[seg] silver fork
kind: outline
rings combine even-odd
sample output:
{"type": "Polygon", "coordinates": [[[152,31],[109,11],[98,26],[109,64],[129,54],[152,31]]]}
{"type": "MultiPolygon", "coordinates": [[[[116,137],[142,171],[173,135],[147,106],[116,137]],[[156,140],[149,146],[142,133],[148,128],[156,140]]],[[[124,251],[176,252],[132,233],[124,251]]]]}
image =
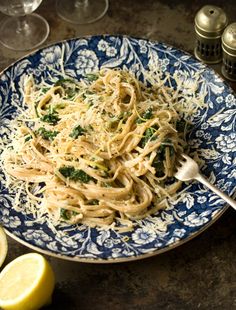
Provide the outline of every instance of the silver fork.
{"type": "Polygon", "coordinates": [[[182,157],[186,160],[180,160],[178,161],[179,165],[177,167],[177,172],[175,173],[175,177],[180,180],[183,181],[188,181],[193,179],[197,180],[206,186],[214,192],[224,200],[231,206],[236,210],[236,202],[216,187],[212,184],[204,177],[202,175],[199,171],[199,168],[197,163],[191,158],[185,154],[182,154],[182,157]]]}

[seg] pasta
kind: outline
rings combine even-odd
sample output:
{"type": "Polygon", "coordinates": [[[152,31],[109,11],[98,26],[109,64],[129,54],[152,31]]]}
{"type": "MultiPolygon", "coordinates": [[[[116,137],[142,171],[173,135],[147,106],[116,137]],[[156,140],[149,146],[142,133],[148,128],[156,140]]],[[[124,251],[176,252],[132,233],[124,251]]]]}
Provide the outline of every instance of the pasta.
{"type": "Polygon", "coordinates": [[[27,201],[31,207],[46,214],[56,223],[64,221],[70,224],[81,223],[94,227],[113,227],[117,229],[132,229],[135,221],[149,216],[166,207],[170,198],[175,196],[181,185],[179,181],[173,178],[176,157],[187,147],[186,136],[190,122],[186,120],[186,114],[190,113],[188,99],[184,98],[180,88],[174,91],[171,87],[164,86],[164,82],[157,79],[151,87],[139,81],[128,71],[116,69],[102,69],[98,72],[89,74],[81,81],[76,81],[70,78],[64,78],[52,83],[35,84],[33,77],[28,77],[25,83],[24,96],[26,109],[20,113],[14,126],[11,141],[2,153],[3,169],[12,181],[16,180],[27,193],[27,201]]]}

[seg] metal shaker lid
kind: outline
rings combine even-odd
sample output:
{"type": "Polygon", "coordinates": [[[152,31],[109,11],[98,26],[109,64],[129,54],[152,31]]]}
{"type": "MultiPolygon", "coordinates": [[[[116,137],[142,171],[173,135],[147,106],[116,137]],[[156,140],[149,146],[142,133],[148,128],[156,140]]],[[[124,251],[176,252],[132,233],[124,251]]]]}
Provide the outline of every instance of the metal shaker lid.
{"type": "Polygon", "coordinates": [[[224,11],[219,7],[212,5],[205,5],[198,11],[195,17],[195,28],[198,33],[203,36],[209,38],[209,37],[213,38],[221,36],[222,33],[228,22],[227,17],[224,11]]]}
{"type": "Polygon", "coordinates": [[[223,33],[222,38],[222,46],[223,50],[229,54],[233,55],[231,56],[236,56],[236,22],[235,22],[226,27],[226,28],[223,33]]]}

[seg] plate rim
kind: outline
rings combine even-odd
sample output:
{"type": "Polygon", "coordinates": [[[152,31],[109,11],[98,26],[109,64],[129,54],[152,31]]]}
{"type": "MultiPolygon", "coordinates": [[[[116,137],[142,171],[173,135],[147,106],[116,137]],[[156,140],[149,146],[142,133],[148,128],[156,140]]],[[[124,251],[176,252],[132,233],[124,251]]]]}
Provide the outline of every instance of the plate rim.
{"type": "Polygon", "coordinates": [[[227,204],[212,218],[212,220],[202,227],[196,232],[190,234],[187,238],[176,241],[174,243],[160,249],[155,250],[149,253],[141,254],[135,256],[135,255],[127,257],[119,258],[110,258],[106,259],[102,258],[82,258],[78,256],[68,256],[61,254],[56,253],[45,250],[26,242],[7,230],[3,225],[4,230],[9,237],[23,245],[33,250],[48,256],[68,261],[72,261],[76,262],[96,264],[107,264],[118,263],[131,262],[141,260],[162,254],[169,251],[174,249],[190,241],[201,234],[216,222],[225,212],[229,207],[227,204]]]}
{"type": "MultiPolygon", "coordinates": [[[[135,255],[127,257],[103,258],[85,258],[78,256],[67,256],[63,254],[55,253],[51,251],[42,249],[41,248],[21,239],[7,228],[2,225],[3,229],[9,237],[23,245],[33,250],[52,257],[61,259],[69,261],[73,261],[85,263],[101,264],[114,263],[130,262],[147,258],[152,257],[164,253],[184,244],[190,241],[201,234],[218,220],[225,212],[229,207],[226,203],[212,218],[210,221],[195,232],[190,233],[188,237],[183,239],[180,239],[171,244],[159,249],[157,249],[151,252],[143,254],[135,255]]],[[[84,35],[80,37],[76,36],[71,38],[59,40],[59,41],[52,42],[37,48],[29,52],[12,62],[6,67],[0,71],[0,77],[6,71],[12,67],[19,62],[35,54],[39,53],[45,49],[61,44],[77,40],[81,40],[85,39],[88,40],[97,37],[105,38],[110,37],[116,37],[132,39],[139,40],[143,40],[147,42],[151,42],[155,44],[159,44],[172,48],[179,51],[184,54],[190,56],[194,61],[203,65],[204,69],[209,71],[219,78],[222,83],[229,89],[231,93],[235,94],[235,92],[228,81],[226,80],[217,72],[209,65],[198,59],[197,59],[195,55],[189,52],[175,46],[171,44],[156,40],[143,37],[121,34],[95,34],[93,35],[84,35]]],[[[236,192],[234,192],[232,197],[236,196],[236,192]]]]}
{"type": "Polygon", "coordinates": [[[47,48],[49,48],[58,44],[62,44],[66,42],[77,40],[90,39],[94,37],[119,37],[131,39],[142,40],[150,42],[157,44],[161,44],[179,51],[189,56],[195,60],[196,62],[201,63],[202,66],[211,71],[220,79],[222,83],[226,85],[230,90],[231,92],[236,93],[229,83],[232,81],[226,79],[216,71],[209,65],[215,65],[213,64],[208,64],[199,59],[193,54],[190,52],[169,43],[143,37],[129,35],[117,33],[118,34],[111,34],[105,33],[107,34],[82,35],[84,36],[79,37],[77,36],[66,39],[64,39],[46,44],[40,47],[38,47],[13,61],[3,69],[0,72],[0,76],[7,70],[11,67],[13,66],[20,61],[24,60],[24,59],[29,57],[47,48]]]}

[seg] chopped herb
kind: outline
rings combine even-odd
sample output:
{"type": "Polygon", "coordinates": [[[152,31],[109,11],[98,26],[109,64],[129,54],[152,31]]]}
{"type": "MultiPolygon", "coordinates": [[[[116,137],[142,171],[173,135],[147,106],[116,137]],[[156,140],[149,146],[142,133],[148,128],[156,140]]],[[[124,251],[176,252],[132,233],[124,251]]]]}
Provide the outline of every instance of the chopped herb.
{"type": "Polygon", "coordinates": [[[25,136],[25,142],[26,142],[32,139],[32,135],[29,134],[25,136]]]}
{"type": "Polygon", "coordinates": [[[69,178],[72,176],[75,170],[76,169],[72,166],[65,166],[60,168],[59,167],[59,171],[64,177],[69,178]]]}
{"type": "Polygon", "coordinates": [[[65,220],[69,220],[71,216],[68,211],[69,211],[69,210],[62,208],[61,207],[60,214],[61,218],[63,218],[65,220]]]}
{"type": "Polygon", "coordinates": [[[56,125],[60,119],[58,116],[58,113],[54,110],[51,111],[47,114],[43,115],[40,119],[41,121],[46,122],[52,125],[56,125]]]}
{"type": "Polygon", "coordinates": [[[46,130],[44,127],[40,127],[37,131],[38,134],[42,136],[43,139],[53,141],[55,137],[56,137],[59,132],[57,131],[46,130]]]}
{"type": "Polygon", "coordinates": [[[66,91],[66,94],[68,99],[72,99],[76,94],[75,90],[74,90],[70,88],[69,87],[66,91]]]}
{"type": "Polygon", "coordinates": [[[75,91],[76,87],[79,87],[75,84],[77,83],[72,79],[68,79],[68,78],[66,79],[60,79],[53,85],[58,86],[62,86],[64,88],[67,98],[70,99],[74,97],[76,93],[75,91]]]}
{"type": "Polygon", "coordinates": [[[152,165],[156,170],[156,176],[158,177],[162,177],[164,174],[164,163],[166,151],[166,148],[169,148],[170,154],[170,156],[173,156],[175,151],[171,140],[167,138],[161,144],[158,150],[157,149],[157,154],[154,159],[152,163],[152,165]]]}
{"type": "Polygon", "coordinates": [[[75,139],[76,139],[80,136],[84,134],[86,131],[86,130],[79,125],[76,126],[76,128],[75,126],[69,136],[75,139]]]}
{"type": "Polygon", "coordinates": [[[94,81],[98,79],[98,75],[90,73],[88,74],[86,74],[86,78],[90,81],[94,81]]]}
{"type": "Polygon", "coordinates": [[[44,93],[46,93],[50,88],[49,87],[45,87],[40,90],[44,93]]]}
{"type": "Polygon", "coordinates": [[[60,168],[59,167],[59,172],[65,177],[73,181],[79,181],[83,183],[87,183],[94,178],[91,177],[86,173],[82,170],[80,169],[76,169],[72,166],[65,166],[60,168]]]}
{"type": "Polygon", "coordinates": [[[149,127],[151,128],[147,128],[144,133],[143,137],[140,141],[139,146],[143,148],[145,147],[145,145],[149,142],[147,141],[152,141],[156,139],[156,136],[154,136],[155,131],[156,133],[156,128],[154,127],[149,127]]]}
{"type": "Polygon", "coordinates": [[[143,118],[146,119],[151,119],[153,115],[153,111],[152,108],[151,108],[147,109],[147,111],[143,114],[143,118]]]}
{"type": "Polygon", "coordinates": [[[60,86],[65,87],[69,84],[75,84],[75,81],[73,79],[65,78],[65,79],[63,78],[61,79],[60,79],[53,85],[56,86],[60,86]]]}
{"type": "Polygon", "coordinates": [[[146,110],[141,117],[142,118],[138,118],[136,121],[137,124],[138,122],[138,124],[143,122],[148,119],[151,119],[153,116],[153,112],[152,108],[150,108],[146,110]]]}
{"type": "Polygon", "coordinates": [[[157,154],[152,163],[152,165],[156,170],[156,176],[159,177],[163,176],[164,174],[164,165],[163,160],[160,159],[158,155],[157,154]]]}
{"type": "Polygon", "coordinates": [[[70,220],[72,216],[74,216],[78,214],[77,212],[69,210],[62,208],[60,210],[60,214],[61,218],[63,218],[65,220],[70,220]]]}

